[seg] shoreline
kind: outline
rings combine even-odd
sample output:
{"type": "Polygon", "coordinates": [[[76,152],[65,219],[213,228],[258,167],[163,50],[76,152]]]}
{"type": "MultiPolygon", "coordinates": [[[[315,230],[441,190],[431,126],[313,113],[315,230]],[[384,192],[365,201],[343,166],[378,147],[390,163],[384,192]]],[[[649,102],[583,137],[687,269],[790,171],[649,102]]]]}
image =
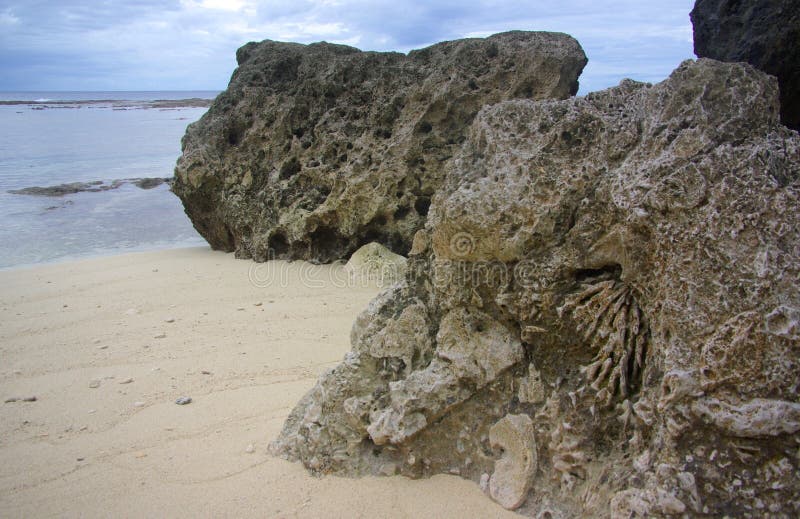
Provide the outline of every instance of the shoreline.
{"type": "Polygon", "coordinates": [[[111,249],[88,252],[84,255],[78,254],[73,254],[62,256],[39,262],[16,264],[7,266],[0,266],[0,273],[9,272],[19,270],[26,270],[35,269],[39,267],[59,266],[71,263],[80,263],[86,261],[91,261],[97,259],[108,259],[120,256],[136,255],[169,251],[175,251],[195,249],[215,252],[207,245],[196,245],[176,243],[160,246],[154,246],[151,244],[146,244],[126,249],[111,249]]]}
{"type": "Polygon", "coordinates": [[[314,478],[301,465],[270,456],[266,447],[277,436],[289,412],[323,372],[337,364],[348,350],[351,323],[379,291],[375,286],[338,286],[330,281],[332,267],[281,261],[259,264],[202,247],[124,254],[0,271],[0,347],[5,362],[0,372],[0,398],[11,401],[0,406],[0,516],[99,516],[376,517],[515,517],[484,496],[477,485],[456,476],[438,476],[424,481],[400,477],[350,479],[335,477],[314,478]],[[174,401],[183,395],[194,399],[190,405],[178,406],[174,401]]]}

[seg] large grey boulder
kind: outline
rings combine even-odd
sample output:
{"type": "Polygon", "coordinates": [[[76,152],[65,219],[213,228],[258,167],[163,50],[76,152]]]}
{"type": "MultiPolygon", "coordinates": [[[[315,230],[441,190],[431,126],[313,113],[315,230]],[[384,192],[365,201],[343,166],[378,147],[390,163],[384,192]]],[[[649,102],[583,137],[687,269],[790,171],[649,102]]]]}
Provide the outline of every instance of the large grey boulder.
{"type": "Polygon", "coordinates": [[[796,130],[800,130],[800,0],[697,0],[690,16],[694,27],[694,49],[697,56],[732,62],[746,62],[778,78],[780,88],[781,118],[784,124],[796,130]]]}
{"type": "Polygon", "coordinates": [[[666,81],[653,86],[625,80],[618,87],[563,101],[512,100],[484,108],[476,117],[434,197],[426,227],[415,236],[405,280],[377,297],[352,327],[352,350],[338,367],[325,374],[294,409],[271,450],[319,473],[428,475],[451,472],[484,484],[501,503],[536,517],[647,517],[680,514],[797,516],[800,512],[798,444],[800,401],[800,136],[779,124],[777,81],[750,66],[703,59],[682,63],[666,81]],[[511,421],[518,424],[515,440],[496,440],[511,421]]]}
{"type": "Polygon", "coordinates": [[[346,46],[321,43],[306,45],[268,41],[247,44],[237,52],[238,67],[227,88],[198,122],[190,125],[183,140],[183,153],[176,166],[174,192],[180,197],[193,224],[215,249],[235,251],[238,256],[263,261],[269,257],[309,259],[326,262],[346,258],[363,244],[376,241],[403,255],[408,253],[414,233],[424,225],[432,197],[443,181],[445,166],[463,142],[468,127],[482,106],[514,98],[563,99],[578,92],[577,79],[587,60],[579,44],[567,34],[510,31],[483,39],[467,39],[441,43],[409,54],[365,52],[346,46]]]}

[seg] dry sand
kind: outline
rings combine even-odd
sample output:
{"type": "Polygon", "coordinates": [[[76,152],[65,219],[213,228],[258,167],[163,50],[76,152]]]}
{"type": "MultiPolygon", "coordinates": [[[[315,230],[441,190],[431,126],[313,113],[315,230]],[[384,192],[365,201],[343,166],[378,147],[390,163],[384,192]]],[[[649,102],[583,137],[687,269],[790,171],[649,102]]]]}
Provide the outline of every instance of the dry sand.
{"type": "Polygon", "coordinates": [[[400,477],[352,479],[310,476],[300,465],[271,457],[266,445],[276,437],[289,411],[323,371],[335,365],[349,348],[350,323],[378,291],[375,287],[344,286],[339,270],[300,262],[256,264],[201,247],[118,256],[0,272],[0,400],[35,396],[37,401],[0,403],[0,517],[480,517],[516,517],[488,500],[475,484],[450,475],[415,481],[400,477]],[[173,402],[180,396],[191,396],[193,403],[181,407],[173,402]]]}

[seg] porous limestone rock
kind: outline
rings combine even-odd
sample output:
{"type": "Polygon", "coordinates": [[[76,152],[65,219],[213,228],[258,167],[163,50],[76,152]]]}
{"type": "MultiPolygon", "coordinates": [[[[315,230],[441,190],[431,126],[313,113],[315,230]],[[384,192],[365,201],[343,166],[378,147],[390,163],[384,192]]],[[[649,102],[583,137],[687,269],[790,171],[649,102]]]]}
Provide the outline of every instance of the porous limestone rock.
{"type": "Polygon", "coordinates": [[[459,308],[450,312],[441,319],[437,335],[435,357],[426,368],[413,371],[404,379],[390,382],[382,406],[370,413],[370,423],[366,429],[372,441],[379,446],[386,443],[399,444],[411,437],[444,414],[451,408],[462,403],[475,392],[498,378],[500,374],[524,358],[522,345],[518,338],[504,326],[479,310],[472,308],[459,308]]]}
{"type": "Polygon", "coordinates": [[[404,281],[381,294],[354,323],[351,350],[341,365],[324,375],[293,411],[271,452],[300,461],[317,473],[378,474],[385,463],[394,463],[398,473],[413,477],[452,472],[476,481],[493,472],[501,454],[491,448],[491,427],[508,414],[531,418],[539,468],[530,474],[531,491],[519,512],[532,516],[571,517],[800,514],[800,331],[800,225],[800,136],[779,123],[777,80],[749,66],[703,59],[685,62],[656,86],[625,80],[617,87],[564,101],[511,100],[484,108],[475,118],[436,195],[424,230],[417,232],[404,281]],[[542,385],[535,398],[520,398],[520,387],[534,376],[542,385]]]}
{"type": "Polygon", "coordinates": [[[776,76],[779,82],[781,105],[781,118],[784,124],[796,130],[800,130],[800,42],[800,2],[796,0],[697,0],[690,15],[694,30],[694,49],[697,56],[732,62],[747,62],[759,69],[776,76]]]}
{"type": "Polygon", "coordinates": [[[509,414],[492,426],[489,438],[491,447],[502,449],[502,457],[495,462],[494,472],[491,476],[489,482],[489,490],[491,497],[505,508],[512,510],[519,508],[526,499],[537,467],[537,455],[534,428],[531,418],[525,414],[514,415],[509,414]]]}
{"type": "Polygon", "coordinates": [[[446,164],[465,139],[466,132],[478,111],[485,105],[512,98],[563,99],[578,92],[577,79],[587,60],[576,40],[565,34],[515,31],[480,39],[455,40],[405,54],[366,52],[350,47],[323,43],[307,45],[269,41],[244,45],[237,53],[238,66],[226,91],[220,94],[204,116],[186,130],[173,188],[197,230],[216,249],[236,252],[237,256],[263,261],[271,257],[331,261],[346,258],[360,246],[376,240],[401,255],[408,254],[414,233],[424,225],[432,197],[441,184],[446,164]]]}

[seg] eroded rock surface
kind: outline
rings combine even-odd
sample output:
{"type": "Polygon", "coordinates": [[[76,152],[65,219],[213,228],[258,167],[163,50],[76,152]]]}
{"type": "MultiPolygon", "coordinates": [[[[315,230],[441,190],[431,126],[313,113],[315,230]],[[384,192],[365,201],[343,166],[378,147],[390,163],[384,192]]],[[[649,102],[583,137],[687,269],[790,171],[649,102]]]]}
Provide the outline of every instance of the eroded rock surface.
{"type": "Polygon", "coordinates": [[[691,15],[694,31],[694,49],[697,56],[732,62],[747,62],[760,69],[777,77],[779,81],[781,104],[781,120],[792,129],[800,130],[800,4],[797,0],[697,0],[691,15]]]}
{"type": "Polygon", "coordinates": [[[326,262],[346,258],[360,246],[376,240],[399,254],[407,255],[414,233],[423,226],[434,194],[441,184],[446,164],[462,144],[470,124],[482,106],[512,98],[563,99],[578,92],[577,79],[587,60],[579,44],[568,35],[552,33],[508,32],[487,38],[450,41],[405,54],[365,52],[349,47],[324,43],[306,45],[268,41],[247,44],[236,53],[239,65],[228,86],[198,123],[190,125],[184,138],[173,190],[181,199],[195,227],[213,247],[262,261],[270,257],[308,259],[326,262]]]}
{"type": "Polygon", "coordinates": [[[683,63],[667,80],[654,86],[627,81],[612,89],[565,101],[506,101],[480,111],[458,153],[447,165],[445,181],[434,198],[426,228],[416,234],[405,280],[378,296],[352,327],[352,351],[299,402],[271,449],[320,473],[371,474],[394,472],[416,477],[445,472],[487,483],[502,455],[492,438],[492,427],[509,414],[531,418],[539,467],[512,488],[533,488],[520,512],[533,516],[647,517],[680,514],[796,516],[800,511],[798,448],[800,420],[800,227],[800,136],[779,124],[777,81],[748,65],[701,60],[683,63]]]}

